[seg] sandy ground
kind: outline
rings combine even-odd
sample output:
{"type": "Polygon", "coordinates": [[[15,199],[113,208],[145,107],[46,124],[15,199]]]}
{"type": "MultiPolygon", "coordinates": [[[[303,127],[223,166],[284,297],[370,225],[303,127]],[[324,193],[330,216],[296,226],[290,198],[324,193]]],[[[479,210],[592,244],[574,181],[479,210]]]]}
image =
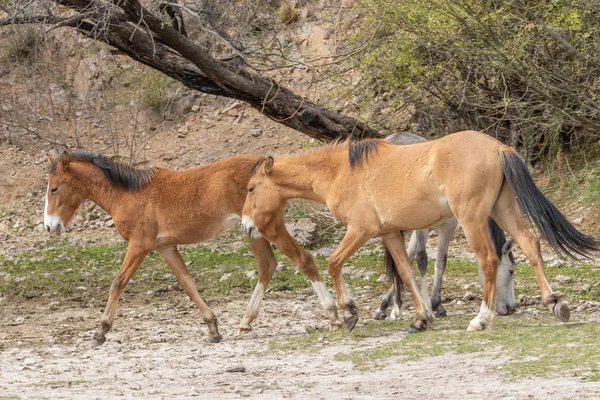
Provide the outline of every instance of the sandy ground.
{"type": "Polygon", "coordinates": [[[503,363],[502,357],[488,358],[481,354],[431,356],[418,362],[402,363],[393,358],[378,363],[369,371],[354,370],[351,362],[334,361],[335,354],[398,340],[404,337],[408,321],[399,321],[399,332],[376,338],[368,338],[343,344],[330,344],[326,338],[313,348],[303,350],[269,351],[268,344],[272,340],[307,334],[306,329],[324,329],[327,324],[315,297],[305,292],[292,297],[267,298],[252,333],[235,340],[236,327],[244,307],[243,299],[213,303],[213,308],[219,317],[224,340],[217,345],[205,342],[206,329],[198,313],[181,292],[181,299],[150,298],[147,302],[123,301],[113,329],[103,347],[90,348],[90,339],[103,310],[96,308],[85,308],[79,303],[48,304],[37,301],[5,305],[1,310],[0,352],[1,356],[0,397],[85,399],[126,398],[140,397],[162,399],[197,397],[211,399],[255,398],[260,399],[379,399],[415,397],[422,399],[535,399],[600,398],[600,382],[586,382],[575,379],[550,379],[530,378],[518,381],[505,381],[496,371],[503,363]]]}

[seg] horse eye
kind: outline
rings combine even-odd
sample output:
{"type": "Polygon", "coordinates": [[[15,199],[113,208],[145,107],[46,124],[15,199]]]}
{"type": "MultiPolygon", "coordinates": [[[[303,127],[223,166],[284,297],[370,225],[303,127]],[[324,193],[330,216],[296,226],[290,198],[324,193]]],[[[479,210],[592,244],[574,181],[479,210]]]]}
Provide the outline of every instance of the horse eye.
{"type": "Polygon", "coordinates": [[[53,193],[53,194],[57,192],[58,188],[59,187],[54,187],[51,189],[51,193],[53,193]]]}
{"type": "Polygon", "coordinates": [[[254,191],[254,187],[252,187],[248,189],[249,194],[250,193],[253,193],[254,191]]]}
{"type": "Polygon", "coordinates": [[[513,276],[514,272],[514,269],[511,269],[508,271],[511,276],[513,276]]]}

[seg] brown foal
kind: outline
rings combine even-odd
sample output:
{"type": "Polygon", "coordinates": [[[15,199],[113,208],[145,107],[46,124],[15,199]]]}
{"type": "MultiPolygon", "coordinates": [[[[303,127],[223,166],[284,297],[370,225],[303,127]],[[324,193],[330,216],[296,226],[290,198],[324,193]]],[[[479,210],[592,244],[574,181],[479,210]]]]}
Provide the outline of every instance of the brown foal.
{"type": "MultiPolygon", "coordinates": [[[[196,286],[177,248],[181,244],[191,244],[205,241],[236,224],[240,220],[249,178],[258,157],[240,156],[193,169],[177,171],[164,168],[136,169],[114,162],[103,156],[84,153],[64,153],[57,159],[48,157],[51,164],[45,205],[44,224],[48,232],[61,233],[85,198],[93,201],[110,214],[119,233],[128,243],[127,253],[120,269],[112,283],[106,308],[99,327],[93,337],[93,345],[100,345],[106,341],[105,335],[112,327],[119,297],[142,262],[151,251],[156,250],[172,270],[181,286],[199,309],[209,329],[209,341],[218,342],[222,337],[218,330],[216,317],[199,294],[196,286]]],[[[264,237],[274,244],[299,267],[312,283],[330,320],[330,329],[336,329],[341,326],[333,298],[322,282],[311,255],[294,241],[287,231],[282,217],[277,235],[264,237]]],[[[239,327],[238,335],[251,330],[251,322],[257,317],[260,304],[277,264],[269,242],[263,238],[250,239],[250,244],[258,264],[258,282],[239,327]]]]}

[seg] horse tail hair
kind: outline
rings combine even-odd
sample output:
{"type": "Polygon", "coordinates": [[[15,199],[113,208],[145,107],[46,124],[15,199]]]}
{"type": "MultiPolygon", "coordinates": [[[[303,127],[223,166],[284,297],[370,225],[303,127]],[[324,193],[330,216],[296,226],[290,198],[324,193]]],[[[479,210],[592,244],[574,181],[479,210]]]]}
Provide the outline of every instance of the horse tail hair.
{"type": "Polygon", "coordinates": [[[575,254],[591,259],[591,253],[600,250],[600,242],[593,237],[584,234],[575,229],[567,219],[543,194],[536,186],[525,164],[518,154],[513,151],[499,151],[500,160],[504,175],[513,192],[522,213],[535,225],[554,251],[561,256],[566,255],[575,259],[575,254]]]}
{"type": "Polygon", "coordinates": [[[393,258],[393,257],[387,246],[384,245],[384,262],[388,278],[394,285],[397,297],[401,295],[403,288],[403,283],[398,271],[397,265],[393,258]]]}

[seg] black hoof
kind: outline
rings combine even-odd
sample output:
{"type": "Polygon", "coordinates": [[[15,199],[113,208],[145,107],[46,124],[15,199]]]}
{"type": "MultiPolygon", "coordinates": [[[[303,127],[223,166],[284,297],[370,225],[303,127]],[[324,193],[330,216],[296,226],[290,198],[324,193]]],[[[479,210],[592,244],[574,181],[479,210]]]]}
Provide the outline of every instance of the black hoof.
{"type": "Polygon", "coordinates": [[[570,310],[567,302],[563,301],[564,302],[556,303],[553,308],[553,313],[560,321],[565,322],[569,322],[570,318],[570,310]]]}
{"type": "Polygon", "coordinates": [[[105,336],[94,336],[91,345],[92,347],[96,347],[100,346],[105,343],[106,339],[105,336]]]}
{"type": "Polygon", "coordinates": [[[345,318],[344,322],[345,322],[347,330],[350,332],[353,330],[356,324],[358,319],[358,315],[354,315],[348,318],[345,318]]]}
{"type": "Polygon", "coordinates": [[[220,334],[217,335],[219,336],[211,336],[206,340],[210,343],[217,343],[221,341],[222,339],[222,335],[220,334]]]}
{"type": "Polygon", "coordinates": [[[447,311],[441,306],[440,306],[436,309],[435,309],[434,313],[436,317],[446,317],[447,315],[447,311]]]}
{"type": "Polygon", "coordinates": [[[379,320],[385,320],[387,317],[387,312],[379,309],[377,309],[374,313],[374,319],[379,320]]]}
{"type": "Polygon", "coordinates": [[[423,319],[420,319],[415,321],[411,324],[407,330],[408,333],[411,334],[425,331],[429,325],[428,321],[427,321],[423,319]]]}

